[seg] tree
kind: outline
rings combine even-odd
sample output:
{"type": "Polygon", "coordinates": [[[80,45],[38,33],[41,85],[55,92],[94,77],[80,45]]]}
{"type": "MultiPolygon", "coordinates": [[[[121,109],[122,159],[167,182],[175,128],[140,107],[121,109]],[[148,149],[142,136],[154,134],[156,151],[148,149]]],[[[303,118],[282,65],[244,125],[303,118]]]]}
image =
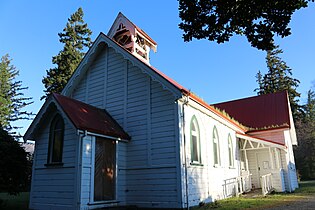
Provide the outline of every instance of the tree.
{"type": "Polygon", "coordinates": [[[45,94],[41,99],[46,98],[50,94],[54,92],[56,93],[60,93],[70,78],[72,74],[80,62],[83,57],[85,53],[83,51],[86,47],[90,47],[92,43],[90,36],[92,33],[83,19],[84,14],[82,8],[79,8],[75,13],[71,15],[62,33],[58,33],[59,41],[64,44],[63,50],[60,51],[58,55],[54,56],[52,59],[52,63],[57,65],[57,66],[46,71],[47,75],[42,81],[46,89],[44,90],[45,94]]]}
{"type": "Polygon", "coordinates": [[[23,91],[29,88],[22,86],[22,81],[17,80],[17,76],[19,75],[19,70],[15,66],[11,64],[12,60],[7,53],[6,55],[2,56],[0,64],[0,126],[1,124],[5,130],[10,131],[20,127],[13,126],[12,123],[14,121],[26,119],[26,120],[31,119],[32,113],[24,110],[24,108],[32,103],[31,97],[25,97],[23,91]]]}
{"type": "Polygon", "coordinates": [[[296,162],[299,173],[302,179],[306,180],[309,179],[315,179],[315,92],[309,89],[307,97],[307,103],[301,107],[303,112],[302,117],[297,120],[296,124],[296,128],[298,140],[298,145],[295,149],[296,158],[296,162]]]}
{"type": "Polygon", "coordinates": [[[292,15],[295,11],[307,6],[310,1],[314,2],[314,0],[275,0],[255,1],[219,0],[179,0],[179,16],[182,21],[179,25],[179,28],[183,30],[184,34],[183,35],[184,41],[190,41],[194,38],[199,39],[207,39],[210,41],[215,41],[218,43],[223,43],[229,40],[233,35],[245,35],[252,46],[262,50],[271,50],[275,47],[273,43],[274,39],[274,35],[285,37],[291,34],[291,30],[288,26],[292,15]]]}
{"type": "Polygon", "coordinates": [[[256,76],[259,87],[255,90],[258,95],[266,94],[286,90],[288,91],[289,99],[294,119],[298,118],[300,106],[298,105],[300,94],[296,90],[300,82],[296,79],[291,77],[292,75],[292,71],[282,59],[278,56],[284,52],[278,47],[280,46],[275,46],[275,49],[271,51],[267,51],[266,61],[268,72],[263,76],[259,70],[256,76]]]}
{"type": "Polygon", "coordinates": [[[9,192],[7,193],[15,195],[24,190],[28,182],[28,172],[29,164],[27,158],[27,154],[23,148],[21,148],[18,142],[14,140],[12,136],[8,134],[8,132],[3,129],[0,124],[0,191],[9,192]]]}

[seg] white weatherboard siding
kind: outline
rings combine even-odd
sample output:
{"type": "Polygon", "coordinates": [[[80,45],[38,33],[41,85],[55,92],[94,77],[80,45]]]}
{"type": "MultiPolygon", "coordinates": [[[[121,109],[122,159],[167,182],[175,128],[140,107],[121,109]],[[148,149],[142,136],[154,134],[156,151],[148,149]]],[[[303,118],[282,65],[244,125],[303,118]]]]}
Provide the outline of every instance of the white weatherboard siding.
{"type": "Polygon", "coordinates": [[[64,138],[63,155],[62,162],[63,160],[64,165],[59,167],[46,167],[47,160],[48,148],[50,121],[41,124],[43,125],[36,137],[36,149],[33,166],[33,173],[30,200],[30,208],[35,209],[74,209],[77,202],[75,190],[76,190],[76,156],[77,152],[78,138],[73,127],[65,117],[63,116],[65,124],[64,138]]]}
{"type": "Polygon", "coordinates": [[[109,113],[123,128],[132,138],[129,143],[118,143],[117,168],[117,199],[120,204],[133,204],[142,207],[170,207],[179,208],[181,203],[181,194],[177,187],[180,178],[178,159],[179,153],[177,149],[178,127],[176,127],[177,107],[174,96],[170,91],[163,89],[162,85],[158,82],[153,80],[138,67],[135,66],[113,50],[112,48],[105,47],[98,54],[86,73],[86,78],[79,82],[72,95],[75,99],[83,101],[99,108],[105,108],[109,113]]]}
{"type": "MultiPolygon", "coordinates": [[[[189,206],[195,206],[202,202],[207,202],[225,198],[224,189],[224,180],[239,176],[239,165],[238,148],[234,131],[225,125],[215,120],[211,117],[193,107],[184,105],[185,119],[185,130],[186,148],[181,149],[186,151],[187,171],[189,206]],[[201,158],[201,164],[197,165],[191,164],[190,131],[190,123],[193,116],[196,117],[199,127],[200,132],[201,158]],[[219,137],[220,159],[220,163],[218,166],[214,166],[213,148],[213,130],[214,126],[217,128],[219,137]],[[229,167],[228,144],[228,135],[231,135],[233,147],[233,155],[234,167],[229,167]]],[[[184,196],[186,193],[185,185],[182,185],[184,196]]],[[[182,177],[182,182],[185,182],[185,174],[182,177]]],[[[182,158],[182,165],[184,166],[185,160],[182,158]]],[[[182,168],[182,173],[184,173],[186,169],[182,168]]],[[[184,208],[188,203],[183,203],[184,208]]],[[[186,202],[186,198],[182,199],[186,202]]]]}
{"type": "Polygon", "coordinates": [[[284,134],[287,147],[288,147],[286,155],[287,163],[288,175],[288,179],[289,183],[290,191],[294,191],[297,187],[298,189],[298,182],[296,172],[296,168],[293,151],[292,141],[291,137],[290,130],[286,130],[285,132],[284,130],[284,134]]]}

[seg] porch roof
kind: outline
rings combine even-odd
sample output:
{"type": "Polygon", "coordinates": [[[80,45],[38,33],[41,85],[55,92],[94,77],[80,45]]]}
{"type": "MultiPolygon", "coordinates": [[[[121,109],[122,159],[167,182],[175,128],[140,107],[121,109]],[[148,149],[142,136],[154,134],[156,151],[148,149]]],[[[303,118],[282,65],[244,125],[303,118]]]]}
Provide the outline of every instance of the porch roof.
{"type": "Polygon", "coordinates": [[[114,137],[126,140],[130,140],[130,137],[123,129],[110,115],[105,109],[101,109],[65,96],[54,93],[53,92],[53,96],[56,100],[65,113],[77,129],[78,129],[112,137],[114,137]]]}

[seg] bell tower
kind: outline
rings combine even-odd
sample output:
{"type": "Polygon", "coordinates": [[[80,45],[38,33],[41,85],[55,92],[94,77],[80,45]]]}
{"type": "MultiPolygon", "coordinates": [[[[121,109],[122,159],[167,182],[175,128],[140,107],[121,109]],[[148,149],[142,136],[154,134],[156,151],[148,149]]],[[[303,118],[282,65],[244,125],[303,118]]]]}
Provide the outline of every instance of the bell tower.
{"type": "Polygon", "coordinates": [[[141,29],[134,24],[120,12],[116,18],[108,33],[108,36],[119,44],[127,50],[132,54],[140,59],[149,65],[150,65],[149,60],[149,53],[151,48],[155,53],[157,48],[157,43],[150,37],[141,29]]]}

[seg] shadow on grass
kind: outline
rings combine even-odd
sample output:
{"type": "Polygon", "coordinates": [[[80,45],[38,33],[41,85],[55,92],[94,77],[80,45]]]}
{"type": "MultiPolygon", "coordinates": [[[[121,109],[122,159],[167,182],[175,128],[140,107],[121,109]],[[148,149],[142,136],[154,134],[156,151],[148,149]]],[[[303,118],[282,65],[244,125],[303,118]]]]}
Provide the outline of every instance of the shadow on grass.
{"type": "Polygon", "coordinates": [[[6,193],[0,193],[0,209],[3,210],[26,210],[28,209],[29,199],[29,192],[23,192],[16,196],[10,195],[9,195],[6,193]]]}

